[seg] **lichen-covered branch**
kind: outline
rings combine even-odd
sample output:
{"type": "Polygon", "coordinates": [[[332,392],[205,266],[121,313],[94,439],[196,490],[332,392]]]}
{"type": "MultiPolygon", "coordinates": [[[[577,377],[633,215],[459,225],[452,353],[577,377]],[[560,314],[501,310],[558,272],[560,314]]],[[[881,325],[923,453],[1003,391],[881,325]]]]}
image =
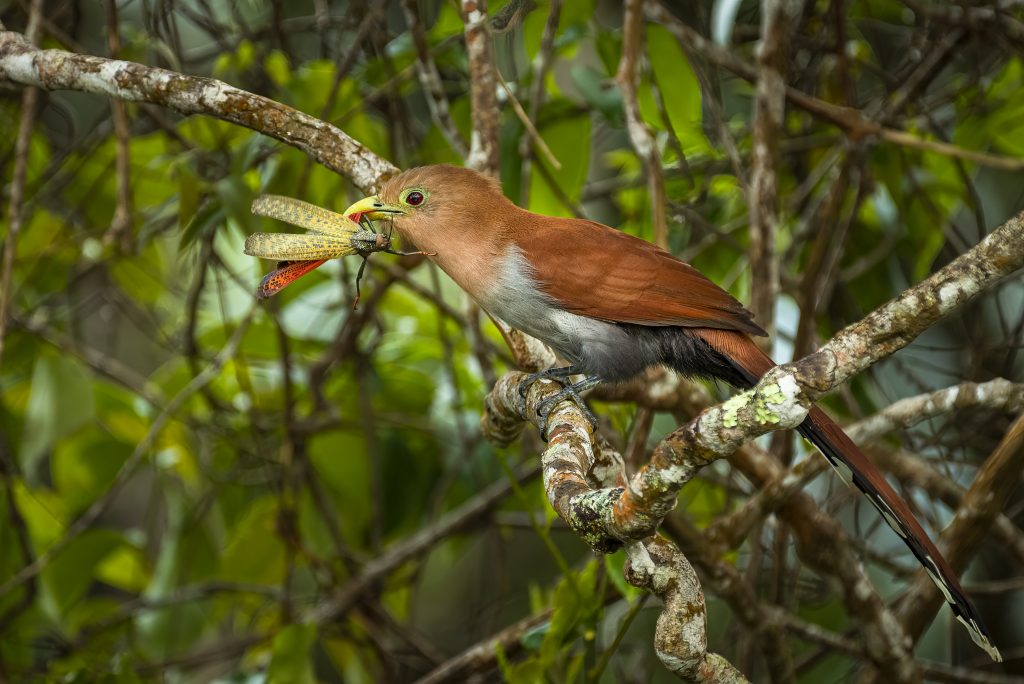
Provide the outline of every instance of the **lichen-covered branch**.
{"type": "MultiPolygon", "coordinates": [[[[735,450],[739,445],[769,431],[798,426],[812,401],[872,364],[903,347],[940,318],[1024,266],[1024,213],[1007,221],[974,247],[939,271],[836,335],[827,345],[802,360],[772,369],[752,390],[738,394],[721,405],[707,409],[694,420],[676,430],[658,445],[649,463],[638,472],[624,491],[577,492],[560,485],[552,502],[564,519],[597,548],[608,547],[610,540],[600,538],[600,529],[612,540],[642,539],[653,533],[664,516],[675,506],[675,494],[702,466],[735,450]]],[[[500,396],[498,386],[491,397],[500,396]]],[[[506,412],[514,416],[514,407],[506,412]]],[[[557,463],[567,462],[560,456],[557,463]]]]}
{"type": "MultiPolygon", "coordinates": [[[[545,427],[537,416],[536,407],[542,400],[558,391],[559,386],[551,381],[535,382],[528,391],[526,412],[534,425],[546,429],[550,442],[542,457],[542,472],[548,499],[556,510],[580,536],[598,550],[611,552],[620,542],[607,538],[599,515],[622,490],[625,483],[625,470],[621,455],[602,439],[595,439],[588,421],[575,404],[563,401],[550,413],[545,427]]],[[[743,675],[721,656],[707,652],[706,617],[703,595],[696,575],[683,554],[670,542],[656,536],[627,544],[628,559],[624,573],[628,582],[657,594],[664,604],[655,632],[655,651],[666,667],[686,682],[745,682],[743,675]]],[[[497,444],[506,444],[516,437],[523,422],[516,412],[519,385],[526,376],[520,372],[510,372],[501,378],[485,402],[486,409],[481,422],[481,431],[497,444]]]]}
{"type": "MultiPolygon", "coordinates": [[[[871,417],[847,427],[846,431],[851,438],[861,443],[877,439],[895,430],[909,427],[915,424],[955,410],[970,407],[983,407],[1002,410],[1015,414],[1024,409],[1024,386],[1000,379],[981,384],[966,383],[897,401],[871,417]]],[[[757,522],[776,510],[823,472],[829,469],[828,461],[820,458],[808,458],[797,463],[782,475],[761,488],[734,512],[714,522],[707,531],[709,537],[721,541],[727,548],[736,548],[757,522]]]]}
{"type": "Polygon", "coordinates": [[[701,582],[709,587],[711,592],[728,603],[734,615],[761,645],[760,651],[768,668],[772,682],[788,683],[796,681],[794,669],[792,646],[786,632],[783,617],[786,613],[760,599],[752,583],[744,576],[741,568],[721,555],[714,544],[694,526],[684,522],[682,516],[668,516],[662,529],[672,540],[676,542],[699,573],[701,582]]]}
{"type": "MultiPolygon", "coordinates": [[[[543,457],[544,479],[548,499],[563,520],[596,550],[609,551],[622,541],[641,540],[651,536],[674,505],[677,491],[703,466],[736,450],[742,443],[771,430],[794,427],[802,421],[812,400],[908,343],[935,321],[1021,267],[1024,262],[1024,220],[1020,215],[1001,226],[970,251],[838,335],[821,350],[800,361],[773,369],[752,389],[706,410],[658,444],[650,461],[624,486],[593,487],[587,480],[596,453],[588,422],[574,406],[565,401],[551,412],[545,429],[552,439],[543,457]]],[[[840,579],[846,603],[865,626],[867,652],[876,667],[887,670],[897,681],[915,681],[919,676],[908,651],[903,631],[874,591],[847,544],[837,545],[827,554],[822,553],[821,524],[797,533],[802,558],[840,579]]],[[[506,437],[516,419],[517,387],[521,374],[508,374],[497,383],[488,399],[482,432],[492,436],[500,424],[506,437]]],[[[536,382],[528,394],[528,411],[557,388],[536,382]]],[[[791,499],[783,510],[794,509],[796,520],[807,522],[813,513],[799,510],[791,499]]]]}
{"type": "Polygon", "coordinates": [[[1024,266],[1024,212],[1010,219],[994,230],[977,245],[929,277],[871,313],[860,321],[842,330],[827,344],[801,361],[797,372],[802,386],[815,398],[830,391],[853,376],[905,346],[940,319],[1024,266]]]}
{"type": "Polygon", "coordinates": [[[184,115],[203,114],[243,126],[298,148],[325,166],[347,177],[364,192],[373,192],[382,180],[398,172],[397,168],[336,127],[281,103],[234,87],[215,79],[188,75],[131,62],[78,54],[60,50],[39,50],[15,32],[0,31],[0,80],[52,90],[73,90],[95,93],[130,101],[158,104],[184,115]]]}
{"type": "Polygon", "coordinates": [[[679,428],[658,445],[649,463],[634,476],[611,510],[604,510],[609,534],[618,539],[642,538],[651,534],[663,517],[675,505],[675,493],[702,467],[712,460],[727,455],[744,442],[771,430],[799,425],[812,401],[877,361],[902,348],[940,318],[1024,265],[1024,215],[1018,215],[991,233],[981,243],[927,279],[839,333],[820,350],[795,363],[774,368],[752,390],[735,396],[720,406],[710,408],[688,424],[679,428]]]}
{"type": "Polygon", "coordinates": [[[657,621],[655,640],[656,654],[667,669],[685,681],[699,683],[712,683],[748,682],[745,676],[721,655],[707,652],[706,619],[705,600],[696,574],[685,556],[670,542],[658,536],[653,536],[641,542],[627,544],[626,580],[635,586],[648,589],[663,601],[664,607],[657,621]]]}

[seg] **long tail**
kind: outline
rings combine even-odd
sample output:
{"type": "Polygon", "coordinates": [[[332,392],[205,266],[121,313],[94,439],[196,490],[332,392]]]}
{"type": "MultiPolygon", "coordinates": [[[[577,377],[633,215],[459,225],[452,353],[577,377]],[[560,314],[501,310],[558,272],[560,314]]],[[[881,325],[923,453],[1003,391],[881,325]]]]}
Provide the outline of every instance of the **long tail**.
{"type": "MultiPolygon", "coordinates": [[[[976,608],[961,586],[954,571],[924,530],[908,506],[888,483],[884,476],[843,431],[820,408],[814,407],[797,430],[819,449],[843,480],[859,489],[912,551],[940,591],[956,617],[968,630],[973,641],[995,660],[1001,662],[1002,658],[976,608]]],[[[750,387],[776,364],[745,334],[726,330],[698,329],[692,331],[733,367],[746,382],[750,387]]],[[[723,378],[734,382],[739,378],[723,378]]]]}

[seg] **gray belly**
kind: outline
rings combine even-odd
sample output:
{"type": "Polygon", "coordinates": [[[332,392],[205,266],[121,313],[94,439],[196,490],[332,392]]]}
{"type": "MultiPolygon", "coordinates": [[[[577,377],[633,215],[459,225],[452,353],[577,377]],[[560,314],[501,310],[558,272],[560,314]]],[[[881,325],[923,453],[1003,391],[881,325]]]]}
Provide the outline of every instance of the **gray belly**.
{"type": "Polygon", "coordinates": [[[606,380],[621,380],[634,376],[649,366],[662,362],[656,345],[647,344],[646,336],[631,335],[627,327],[567,312],[554,300],[543,293],[537,286],[533,270],[518,248],[511,247],[503,262],[499,277],[488,291],[478,298],[478,303],[491,314],[512,326],[544,342],[559,355],[588,375],[596,375],[606,380]]]}

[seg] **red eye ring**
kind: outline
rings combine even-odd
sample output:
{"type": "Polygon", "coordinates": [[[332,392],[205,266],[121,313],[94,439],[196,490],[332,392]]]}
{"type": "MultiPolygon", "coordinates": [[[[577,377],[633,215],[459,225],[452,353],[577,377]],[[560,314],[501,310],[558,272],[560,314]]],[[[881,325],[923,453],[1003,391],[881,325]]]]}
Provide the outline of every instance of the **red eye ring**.
{"type": "Polygon", "coordinates": [[[425,199],[423,193],[418,191],[412,191],[406,196],[405,201],[408,205],[413,206],[418,206],[422,204],[425,199]]]}

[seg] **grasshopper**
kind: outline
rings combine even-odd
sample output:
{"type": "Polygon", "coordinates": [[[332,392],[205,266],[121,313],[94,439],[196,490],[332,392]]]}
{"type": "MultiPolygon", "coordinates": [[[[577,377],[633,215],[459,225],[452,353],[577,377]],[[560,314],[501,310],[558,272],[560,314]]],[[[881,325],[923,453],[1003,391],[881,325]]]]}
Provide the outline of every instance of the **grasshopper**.
{"type": "Polygon", "coordinates": [[[379,251],[397,255],[416,254],[392,250],[391,234],[375,231],[372,222],[360,213],[346,216],[300,200],[276,195],[262,195],[254,200],[251,211],[256,215],[277,219],[305,229],[306,234],[278,233],[254,233],[245,240],[244,254],[278,261],[277,267],[263,278],[256,292],[257,298],[269,298],[300,277],[317,268],[328,260],[354,254],[360,255],[363,259],[356,277],[356,305],[359,300],[359,286],[369,255],[379,251]]]}

